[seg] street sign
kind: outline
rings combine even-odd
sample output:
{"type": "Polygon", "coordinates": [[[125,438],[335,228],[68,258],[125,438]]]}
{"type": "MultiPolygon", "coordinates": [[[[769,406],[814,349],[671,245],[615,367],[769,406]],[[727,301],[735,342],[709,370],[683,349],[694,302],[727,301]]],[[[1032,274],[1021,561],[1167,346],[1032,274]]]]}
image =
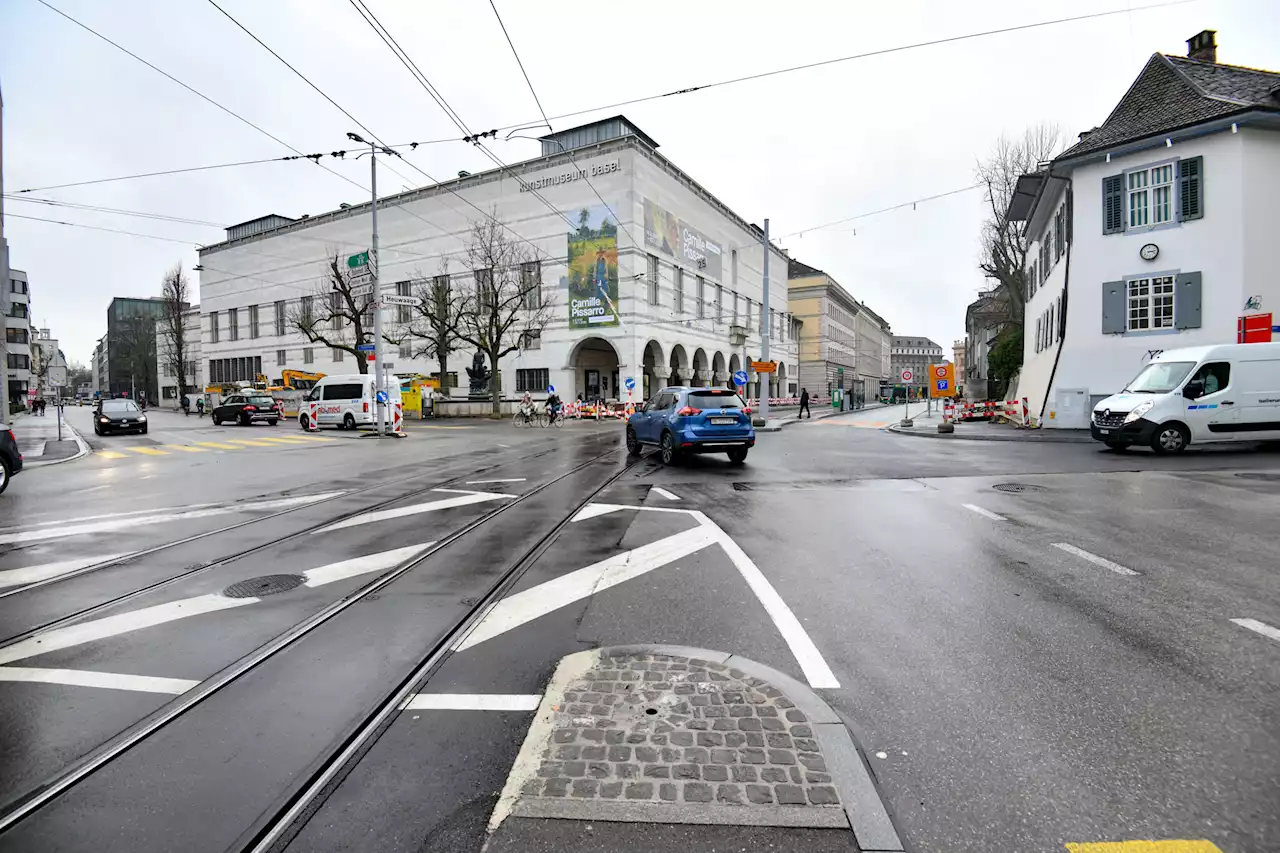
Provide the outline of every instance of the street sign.
{"type": "Polygon", "coordinates": [[[744,371],[736,371],[733,375],[733,380],[736,385],[741,386],[745,386],[748,382],[748,374],[744,371]]]}
{"type": "Polygon", "coordinates": [[[356,349],[361,352],[376,352],[376,344],[372,343],[366,343],[364,344],[359,344],[356,349]]]}
{"type": "Polygon", "coordinates": [[[627,377],[624,383],[626,390],[631,391],[635,389],[636,385],[635,379],[632,377],[627,377]]]}
{"type": "Polygon", "coordinates": [[[908,369],[902,369],[900,376],[902,383],[911,383],[914,378],[914,374],[912,370],[908,369]]]}
{"type": "Polygon", "coordinates": [[[411,296],[388,295],[382,297],[381,301],[384,305],[413,306],[419,304],[418,298],[411,296]]]}
{"type": "Polygon", "coordinates": [[[384,361],[383,366],[384,370],[391,370],[395,368],[395,362],[384,361]]]}
{"type": "Polygon", "coordinates": [[[548,385],[546,391],[548,395],[555,393],[555,385],[548,385]]]}
{"type": "Polygon", "coordinates": [[[952,397],[956,396],[955,369],[954,364],[950,363],[930,365],[929,372],[930,377],[929,394],[931,398],[941,398],[952,397]]]}
{"type": "Polygon", "coordinates": [[[370,251],[365,251],[351,255],[347,259],[347,266],[349,270],[356,270],[360,268],[368,267],[370,259],[370,251]]]}
{"type": "Polygon", "coordinates": [[[376,395],[376,403],[385,405],[388,401],[388,397],[386,392],[379,390],[376,395]]]}
{"type": "Polygon", "coordinates": [[[350,288],[350,293],[352,297],[359,297],[373,294],[373,287],[370,275],[367,283],[354,283],[350,288]]]}
{"type": "Polygon", "coordinates": [[[776,362],[770,361],[753,361],[751,364],[753,370],[758,373],[775,373],[777,369],[777,365],[776,362]]]}

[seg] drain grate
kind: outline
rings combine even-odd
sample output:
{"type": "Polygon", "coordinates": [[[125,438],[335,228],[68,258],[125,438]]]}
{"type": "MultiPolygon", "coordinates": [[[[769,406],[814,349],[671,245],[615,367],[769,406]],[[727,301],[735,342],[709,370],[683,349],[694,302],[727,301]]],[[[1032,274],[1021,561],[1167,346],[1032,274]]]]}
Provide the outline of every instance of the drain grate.
{"type": "Polygon", "coordinates": [[[302,585],[307,580],[304,576],[296,574],[278,574],[257,577],[237,582],[225,588],[222,593],[225,597],[236,598],[262,597],[288,591],[302,585]]]}
{"type": "Polygon", "coordinates": [[[1234,474],[1239,478],[1256,480],[1271,481],[1280,481],[1280,473],[1272,472],[1243,472],[1234,474]]]}
{"type": "Polygon", "coordinates": [[[1045,487],[1031,484],[1013,483],[1003,483],[992,486],[996,490],[1011,493],[1035,493],[1048,491],[1045,487]]]}

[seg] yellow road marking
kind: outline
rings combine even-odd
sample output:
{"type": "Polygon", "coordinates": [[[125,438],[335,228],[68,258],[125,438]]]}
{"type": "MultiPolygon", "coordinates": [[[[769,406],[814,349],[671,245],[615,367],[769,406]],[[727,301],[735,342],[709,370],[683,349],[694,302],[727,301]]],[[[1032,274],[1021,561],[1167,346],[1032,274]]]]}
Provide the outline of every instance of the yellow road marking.
{"type": "Polygon", "coordinates": [[[1206,840],[1132,840],[1134,841],[1078,843],[1066,843],[1065,848],[1072,853],[1223,853],[1216,845],[1206,840]]]}
{"type": "Polygon", "coordinates": [[[284,444],[301,444],[306,442],[293,437],[259,437],[254,440],[284,444]]]}
{"type": "Polygon", "coordinates": [[[233,450],[240,449],[232,445],[210,442],[196,442],[196,444],[202,447],[208,447],[225,450],[233,450]]]}
{"type": "Polygon", "coordinates": [[[308,434],[300,435],[294,437],[298,439],[308,441],[332,441],[336,439],[322,437],[308,434]]]}
{"type": "Polygon", "coordinates": [[[97,453],[101,458],[114,459],[126,458],[127,454],[116,451],[101,451],[97,453]]]}
{"type": "Polygon", "coordinates": [[[168,454],[164,451],[149,447],[128,447],[127,450],[140,454],[151,455],[166,455],[168,454]]]}
{"type": "Polygon", "coordinates": [[[163,445],[167,448],[186,452],[197,453],[208,452],[202,448],[186,445],[163,445]]]}
{"type": "Polygon", "coordinates": [[[269,447],[274,446],[269,443],[261,441],[229,439],[227,441],[235,445],[240,445],[260,447],[269,447]]]}

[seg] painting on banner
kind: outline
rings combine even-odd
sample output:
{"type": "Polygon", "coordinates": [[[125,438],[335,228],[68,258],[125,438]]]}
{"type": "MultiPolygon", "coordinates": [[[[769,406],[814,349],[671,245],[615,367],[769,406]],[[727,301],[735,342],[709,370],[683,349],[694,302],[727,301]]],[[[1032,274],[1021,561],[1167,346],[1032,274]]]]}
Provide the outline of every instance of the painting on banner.
{"type": "Polygon", "coordinates": [[[671,257],[695,270],[700,274],[718,280],[722,279],[722,249],[718,243],[710,239],[688,222],[677,218],[673,214],[646,198],[644,202],[645,240],[647,246],[671,257]]]}
{"type": "Polygon", "coordinates": [[[620,325],[619,315],[617,223],[606,205],[581,208],[575,216],[570,213],[570,219],[577,218],[578,228],[568,234],[567,253],[569,292],[569,328],[589,328],[620,325]]]}

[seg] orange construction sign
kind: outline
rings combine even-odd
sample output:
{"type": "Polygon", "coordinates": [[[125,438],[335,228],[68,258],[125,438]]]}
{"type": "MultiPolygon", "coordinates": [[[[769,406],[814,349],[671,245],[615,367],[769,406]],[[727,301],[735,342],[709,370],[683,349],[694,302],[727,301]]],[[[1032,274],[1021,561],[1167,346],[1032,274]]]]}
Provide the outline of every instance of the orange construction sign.
{"type": "Polygon", "coordinates": [[[956,396],[955,365],[948,362],[940,364],[930,365],[928,369],[929,387],[929,394],[931,398],[944,398],[956,396]]]}
{"type": "Polygon", "coordinates": [[[758,373],[776,373],[777,369],[777,363],[772,361],[751,361],[752,370],[758,373]]]}

